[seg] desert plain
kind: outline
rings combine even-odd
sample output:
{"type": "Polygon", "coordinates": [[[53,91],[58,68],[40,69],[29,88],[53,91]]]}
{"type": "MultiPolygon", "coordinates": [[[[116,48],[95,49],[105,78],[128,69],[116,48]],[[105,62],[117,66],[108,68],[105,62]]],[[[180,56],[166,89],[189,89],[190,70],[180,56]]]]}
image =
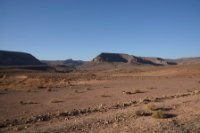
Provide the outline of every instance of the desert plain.
{"type": "Polygon", "coordinates": [[[187,133],[200,133],[200,64],[189,64],[161,66],[133,66],[125,64],[111,64],[104,64],[97,67],[81,67],[71,72],[65,73],[14,69],[10,70],[1,69],[0,74],[0,132],[23,132],[21,133],[36,132],[42,133],[47,132],[86,132],[119,133],[124,132],[151,133],[176,133],[180,132],[187,133]]]}

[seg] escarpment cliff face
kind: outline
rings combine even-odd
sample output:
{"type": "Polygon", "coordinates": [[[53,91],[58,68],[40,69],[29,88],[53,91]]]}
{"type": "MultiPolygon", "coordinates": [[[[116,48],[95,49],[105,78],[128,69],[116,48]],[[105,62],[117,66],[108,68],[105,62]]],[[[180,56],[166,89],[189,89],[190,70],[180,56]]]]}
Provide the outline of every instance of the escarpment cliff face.
{"type": "Polygon", "coordinates": [[[112,53],[101,53],[101,54],[97,56],[97,57],[92,60],[92,62],[97,63],[101,63],[105,62],[110,63],[115,63],[113,62],[118,63],[116,62],[123,63],[130,63],[144,65],[158,65],[156,66],[163,65],[173,65],[177,64],[174,62],[170,62],[165,60],[166,59],[158,58],[143,57],[139,57],[126,54],[112,53]]]}
{"type": "Polygon", "coordinates": [[[5,51],[0,50],[0,66],[18,66],[33,65],[42,65],[42,63],[32,55],[28,53],[19,52],[5,51]]]}

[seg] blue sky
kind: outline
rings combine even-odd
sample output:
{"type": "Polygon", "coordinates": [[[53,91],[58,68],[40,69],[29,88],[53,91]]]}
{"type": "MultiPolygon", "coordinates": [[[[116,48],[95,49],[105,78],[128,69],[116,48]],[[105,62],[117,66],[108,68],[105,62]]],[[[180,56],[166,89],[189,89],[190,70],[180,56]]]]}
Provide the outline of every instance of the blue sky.
{"type": "Polygon", "coordinates": [[[90,60],[98,54],[102,52],[113,52],[126,53],[141,56],[148,56],[168,58],[174,58],[200,56],[200,0],[0,0],[0,49],[5,50],[10,50],[27,52],[31,53],[40,59],[66,59],[71,58],[75,59],[90,60]]]}

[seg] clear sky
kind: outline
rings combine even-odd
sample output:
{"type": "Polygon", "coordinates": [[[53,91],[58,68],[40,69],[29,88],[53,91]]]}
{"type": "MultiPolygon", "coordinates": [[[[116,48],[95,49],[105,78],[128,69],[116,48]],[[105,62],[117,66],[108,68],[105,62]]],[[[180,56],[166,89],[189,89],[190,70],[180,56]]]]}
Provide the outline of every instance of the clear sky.
{"type": "Polygon", "coordinates": [[[71,58],[75,59],[90,60],[98,54],[102,52],[112,52],[127,53],[132,55],[160,57],[167,58],[174,58],[185,57],[200,56],[200,0],[0,0],[0,50],[10,50],[27,52],[31,53],[40,59],[66,59],[71,58]]]}

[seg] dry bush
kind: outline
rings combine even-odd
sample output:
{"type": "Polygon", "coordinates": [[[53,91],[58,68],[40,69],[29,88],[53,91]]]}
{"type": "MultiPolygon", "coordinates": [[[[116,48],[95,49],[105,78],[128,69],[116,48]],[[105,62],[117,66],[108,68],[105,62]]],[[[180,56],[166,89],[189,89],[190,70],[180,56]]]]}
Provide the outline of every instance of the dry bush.
{"type": "Polygon", "coordinates": [[[129,95],[134,94],[132,92],[128,91],[123,91],[123,94],[129,95]]]}
{"type": "Polygon", "coordinates": [[[158,110],[158,107],[154,104],[148,104],[147,107],[149,110],[154,111],[158,110]]]}
{"type": "Polygon", "coordinates": [[[20,101],[20,104],[24,105],[29,104],[38,104],[38,103],[30,101],[24,102],[26,101],[20,101]]]}
{"type": "Polygon", "coordinates": [[[144,93],[144,92],[138,89],[137,88],[134,92],[128,91],[124,91],[121,93],[128,95],[140,93],[144,93]]]}
{"type": "Polygon", "coordinates": [[[40,89],[44,89],[48,87],[41,85],[36,88],[40,89]]]}
{"type": "Polygon", "coordinates": [[[75,93],[84,93],[85,91],[78,90],[74,90],[75,93]]]}
{"type": "Polygon", "coordinates": [[[162,102],[162,99],[160,98],[156,98],[152,99],[152,102],[162,102]]]}
{"type": "Polygon", "coordinates": [[[168,114],[163,111],[159,110],[158,111],[154,111],[152,115],[152,117],[159,119],[163,119],[168,118],[168,114]]]}
{"type": "Polygon", "coordinates": [[[93,90],[90,88],[86,88],[86,90],[91,91],[89,90],[93,90]]]}
{"type": "Polygon", "coordinates": [[[105,88],[109,88],[111,87],[105,86],[103,87],[105,88]]]}
{"type": "Polygon", "coordinates": [[[8,88],[6,88],[2,90],[7,91],[8,91],[8,88]]]}
{"type": "Polygon", "coordinates": [[[156,110],[158,111],[154,111],[152,115],[153,118],[162,119],[164,119],[176,117],[176,115],[174,114],[170,114],[165,112],[161,110],[156,110]]]}
{"type": "Polygon", "coordinates": [[[27,92],[31,92],[30,88],[29,90],[28,88],[27,92]]]}
{"type": "Polygon", "coordinates": [[[65,112],[60,112],[60,110],[56,115],[60,117],[65,117],[69,114],[65,112]]]}
{"type": "Polygon", "coordinates": [[[136,93],[142,93],[144,92],[139,89],[137,89],[133,92],[136,93]]]}
{"type": "Polygon", "coordinates": [[[0,92],[0,96],[2,94],[7,94],[7,92],[0,92]]]}
{"type": "Polygon", "coordinates": [[[50,92],[53,90],[51,88],[46,88],[48,89],[45,91],[50,92]]]}
{"type": "Polygon", "coordinates": [[[104,94],[102,95],[100,96],[102,97],[106,97],[104,98],[108,97],[112,97],[109,95],[104,94]]]}
{"type": "Polygon", "coordinates": [[[134,116],[148,116],[153,115],[151,113],[143,110],[137,110],[134,112],[134,116]]]}
{"type": "Polygon", "coordinates": [[[151,90],[157,89],[158,88],[152,87],[148,88],[151,90]]]}
{"type": "Polygon", "coordinates": [[[64,101],[53,99],[49,102],[52,103],[59,103],[64,102],[64,101]]]}

